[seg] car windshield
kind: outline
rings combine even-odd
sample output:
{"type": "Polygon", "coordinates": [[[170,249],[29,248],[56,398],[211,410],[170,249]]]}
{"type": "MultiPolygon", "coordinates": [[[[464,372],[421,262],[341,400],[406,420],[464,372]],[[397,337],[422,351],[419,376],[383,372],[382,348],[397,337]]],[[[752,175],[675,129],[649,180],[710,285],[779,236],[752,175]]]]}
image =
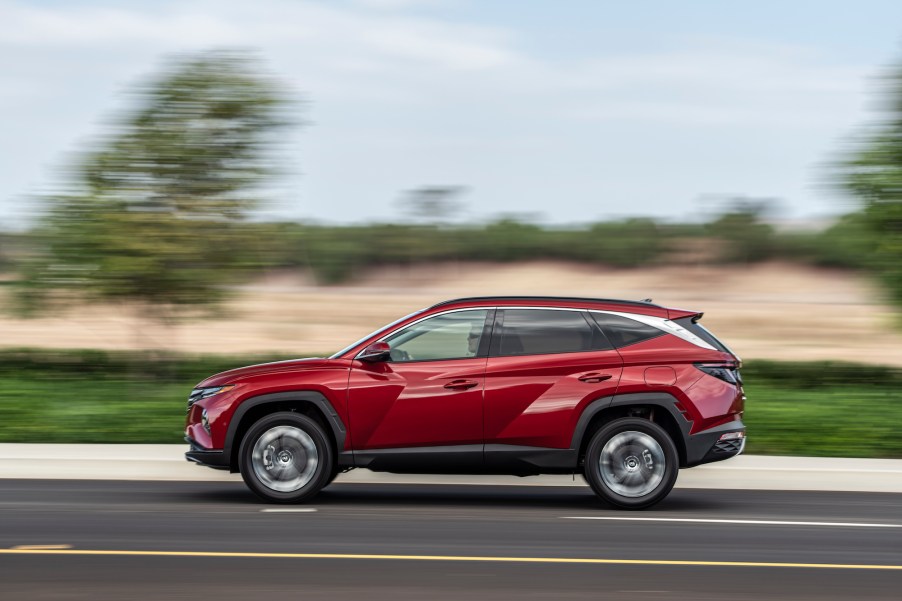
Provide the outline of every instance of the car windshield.
{"type": "Polygon", "coordinates": [[[427,309],[421,309],[398,319],[370,333],[330,356],[329,359],[334,359],[338,358],[366,340],[390,329],[402,322],[414,316],[424,312],[427,309]]]}

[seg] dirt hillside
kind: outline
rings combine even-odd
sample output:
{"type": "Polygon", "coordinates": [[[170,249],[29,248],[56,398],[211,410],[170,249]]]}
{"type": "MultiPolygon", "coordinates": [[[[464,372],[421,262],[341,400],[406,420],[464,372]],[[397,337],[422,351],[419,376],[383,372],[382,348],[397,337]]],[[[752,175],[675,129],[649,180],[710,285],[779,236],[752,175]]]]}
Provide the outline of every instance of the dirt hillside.
{"type": "Polygon", "coordinates": [[[898,327],[899,317],[880,301],[879,291],[865,278],[842,272],[776,264],[749,267],[663,267],[639,270],[615,270],[579,265],[543,262],[522,264],[450,264],[373,270],[350,286],[314,287],[302,275],[274,275],[238,289],[219,318],[193,321],[172,329],[139,328],[135,311],[127,307],[79,306],[60,314],[33,320],[20,320],[0,315],[0,346],[123,349],[149,345],[196,353],[275,353],[287,356],[334,351],[395,318],[443,299],[461,296],[492,294],[533,294],[594,296],[635,299],[653,298],[656,303],[705,311],[704,323],[744,357],[792,360],[832,359],[902,365],[902,328],[898,327]]]}

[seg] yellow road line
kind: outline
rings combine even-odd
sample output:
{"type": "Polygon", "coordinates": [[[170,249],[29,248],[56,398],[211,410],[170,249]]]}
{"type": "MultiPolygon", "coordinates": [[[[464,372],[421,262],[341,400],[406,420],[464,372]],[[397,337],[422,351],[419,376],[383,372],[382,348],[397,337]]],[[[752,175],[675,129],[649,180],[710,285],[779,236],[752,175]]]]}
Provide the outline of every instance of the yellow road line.
{"type": "Polygon", "coordinates": [[[774,562],[716,561],[664,560],[583,558],[471,556],[363,554],[304,553],[228,552],[186,551],[106,550],[73,550],[13,548],[0,550],[0,554],[27,555],[129,556],[158,557],[260,558],[293,559],[333,559],[467,562],[524,563],[569,564],[636,565],[730,567],[761,567],[823,569],[871,570],[893,570],[902,571],[902,565],[802,563],[774,562]]]}

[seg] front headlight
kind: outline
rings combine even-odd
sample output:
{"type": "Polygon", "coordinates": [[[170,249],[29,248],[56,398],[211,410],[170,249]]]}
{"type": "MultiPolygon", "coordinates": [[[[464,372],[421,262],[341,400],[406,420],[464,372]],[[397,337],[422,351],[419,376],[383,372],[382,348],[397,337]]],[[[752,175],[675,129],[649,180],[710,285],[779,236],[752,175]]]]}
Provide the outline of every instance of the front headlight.
{"type": "Polygon", "coordinates": [[[224,386],[201,388],[194,388],[189,396],[187,410],[190,412],[191,407],[198,401],[227,391],[233,389],[236,385],[224,385],[224,386]]]}
{"type": "Polygon", "coordinates": [[[199,396],[195,400],[203,399],[233,389],[236,385],[226,385],[224,386],[195,389],[192,394],[192,397],[194,397],[194,392],[200,392],[199,396]]]}

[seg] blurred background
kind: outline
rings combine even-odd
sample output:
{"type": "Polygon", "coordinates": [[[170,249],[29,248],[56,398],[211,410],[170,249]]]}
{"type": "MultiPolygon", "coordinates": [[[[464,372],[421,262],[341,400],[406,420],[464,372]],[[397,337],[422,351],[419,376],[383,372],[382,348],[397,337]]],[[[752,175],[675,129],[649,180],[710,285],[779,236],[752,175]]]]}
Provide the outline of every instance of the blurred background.
{"type": "Polygon", "coordinates": [[[745,358],[751,453],[902,458],[902,319],[902,4],[896,2],[724,5],[715,2],[631,4],[401,0],[206,2],[85,2],[0,2],[0,83],[0,442],[181,442],[185,396],[197,381],[215,371],[256,361],[328,354],[391,320],[445,298],[484,294],[578,295],[643,299],[705,311],[704,322],[745,358]],[[834,427],[850,414],[860,415],[853,426],[834,427]]]}

